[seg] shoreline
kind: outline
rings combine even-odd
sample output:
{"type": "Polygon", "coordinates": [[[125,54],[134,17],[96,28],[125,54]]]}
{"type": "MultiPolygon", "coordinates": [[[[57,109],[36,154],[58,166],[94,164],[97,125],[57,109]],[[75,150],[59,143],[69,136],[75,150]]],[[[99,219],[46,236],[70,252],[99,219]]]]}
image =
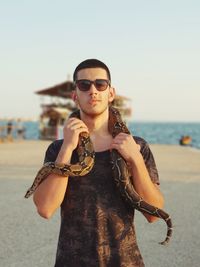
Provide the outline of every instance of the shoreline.
{"type": "MultiPolygon", "coordinates": [[[[15,143],[22,142],[53,142],[52,140],[42,140],[38,138],[36,139],[23,139],[11,138],[3,137],[3,139],[0,135],[0,147],[3,144],[15,143]]],[[[200,152],[200,147],[192,145],[180,145],[177,143],[153,143],[149,142],[147,143],[151,146],[174,146],[187,148],[196,150],[200,152]]]]}

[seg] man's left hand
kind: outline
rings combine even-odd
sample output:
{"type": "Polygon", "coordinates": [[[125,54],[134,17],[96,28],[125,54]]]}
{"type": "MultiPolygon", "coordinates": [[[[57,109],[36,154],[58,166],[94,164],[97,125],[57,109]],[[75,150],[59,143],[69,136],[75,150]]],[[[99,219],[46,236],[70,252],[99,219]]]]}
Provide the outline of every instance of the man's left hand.
{"type": "Polygon", "coordinates": [[[111,145],[111,149],[116,149],[127,162],[133,162],[135,157],[137,157],[138,155],[142,155],[140,153],[140,145],[137,144],[132,136],[132,135],[127,134],[123,133],[119,133],[113,140],[112,144],[111,145]]]}

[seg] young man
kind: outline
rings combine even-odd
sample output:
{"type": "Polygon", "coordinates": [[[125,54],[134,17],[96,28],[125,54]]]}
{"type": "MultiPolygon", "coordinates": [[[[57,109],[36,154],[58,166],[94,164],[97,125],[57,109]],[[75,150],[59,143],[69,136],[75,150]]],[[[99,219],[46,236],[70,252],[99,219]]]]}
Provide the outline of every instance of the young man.
{"type": "MultiPolygon", "coordinates": [[[[95,154],[95,163],[93,168],[87,175],[80,177],[63,177],[51,173],[39,186],[34,194],[34,202],[40,215],[45,218],[50,218],[56,209],[61,206],[61,226],[57,251],[55,267],[123,267],[144,266],[136,241],[135,232],[133,224],[134,211],[130,209],[122,199],[120,194],[116,188],[112,175],[110,159],[110,150],[115,149],[121,154],[128,164],[133,176],[133,185],[138,194],[147,202],[159,208],[163,208],[163,197],[158,187],[159,181],[156,166],[151,152],[146,142],[141,138],[122,133],[113,138],[108,130],[109,106],[115,96],[115,91],[111,84],[111,78],[109,68],[102,62],[95,59],[89,59],[79,64],[75,70],[74,75],[75,88],[74,99],[80,109],[81,120],[72,117],[66,121],[63,132],[65,138],[54,142],[50,145],[46,153],[45,162],[52,161],[58,163],[77,163],[76,149],[80,132],[88,132],[94,146],[95,154]],[[103,87],[103,91],[99,91],[99,82],[103,87]]],[[[143,213],[149,222],[154,222],[157,218],[143,213]]]]}

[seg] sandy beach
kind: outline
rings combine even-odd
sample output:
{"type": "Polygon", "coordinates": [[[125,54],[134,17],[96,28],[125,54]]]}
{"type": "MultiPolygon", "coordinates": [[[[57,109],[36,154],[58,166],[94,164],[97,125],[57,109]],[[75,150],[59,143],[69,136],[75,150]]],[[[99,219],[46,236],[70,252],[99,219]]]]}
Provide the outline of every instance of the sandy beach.
{"type": "MultiPolygon", "coordinates": [[[[50,143],[49,141],[15,141],[15,142],[0,143],[0,238],[0,267],[45,267],[53,266],[55,257],[57,241],[59,232],[59,211],[49,220],[42,219],[37,214],[31,198],[27,200],[24,197],[25,192],[32,182],[43,161],[45,151],[50,143]]],[[[165,222],[160,220],[150,225],[141,214],[137,211],[135,221],[138,243],[146,265],[146,267],[198,267],[200,260],[199,247],[200,249],[200,214],[199,210],[200,204],[200,151],[192,148],[172,145],[151,145],[160,175],[161,189],[165,197],[165,209],[172,217],[174,228],[173,236],[169,245],[165,247],[157,244],[166,237],[166,227],[165,222]]]]}

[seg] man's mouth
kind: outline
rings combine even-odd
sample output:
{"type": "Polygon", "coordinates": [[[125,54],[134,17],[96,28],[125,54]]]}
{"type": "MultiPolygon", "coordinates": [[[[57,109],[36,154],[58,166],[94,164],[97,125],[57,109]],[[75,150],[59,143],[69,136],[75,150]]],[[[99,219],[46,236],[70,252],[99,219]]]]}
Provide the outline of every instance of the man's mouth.
{"type": "Polygon", "coordinates": [[[96,99],[92,99],[88,102],[91,104],[95,104],[101,101],[96,99]]]}

